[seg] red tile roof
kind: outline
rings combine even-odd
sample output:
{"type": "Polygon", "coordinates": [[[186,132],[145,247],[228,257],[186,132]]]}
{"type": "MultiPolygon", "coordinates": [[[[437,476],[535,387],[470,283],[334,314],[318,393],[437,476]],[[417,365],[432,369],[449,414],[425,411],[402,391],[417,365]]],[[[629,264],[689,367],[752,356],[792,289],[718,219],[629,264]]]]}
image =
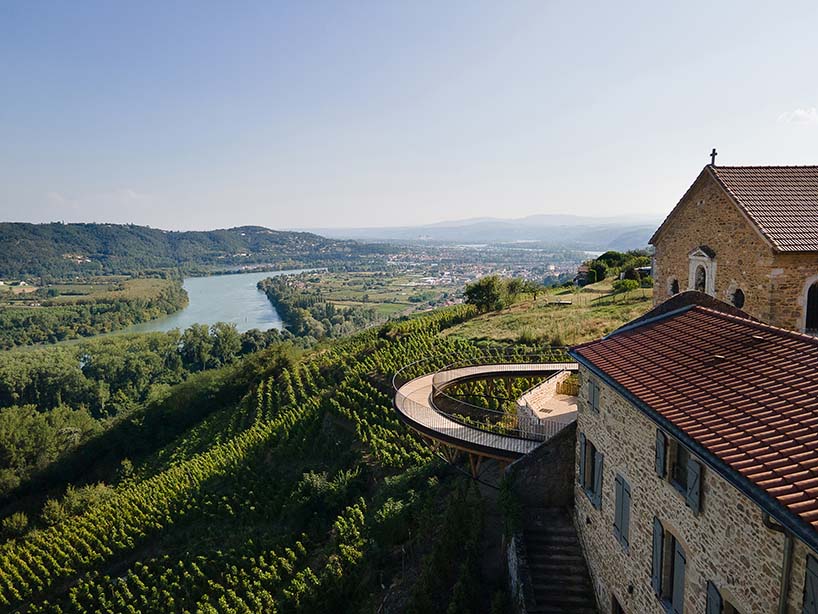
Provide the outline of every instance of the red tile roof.
{"type": "Polygon", "coordinates": [[[637,402],[671,423],[754,492],[760,504],[769,496],[811,531],[818,531],[818,339],[696,306],[621,330],[603,339],[574,347],[571,353],[582,363],[589,364],[637,402]]]}
{"type": "Polygon", "coordinates": [[[818,251],[818,166],[743,167],[709,166],[711,172],[778,251],[818,251]]]}

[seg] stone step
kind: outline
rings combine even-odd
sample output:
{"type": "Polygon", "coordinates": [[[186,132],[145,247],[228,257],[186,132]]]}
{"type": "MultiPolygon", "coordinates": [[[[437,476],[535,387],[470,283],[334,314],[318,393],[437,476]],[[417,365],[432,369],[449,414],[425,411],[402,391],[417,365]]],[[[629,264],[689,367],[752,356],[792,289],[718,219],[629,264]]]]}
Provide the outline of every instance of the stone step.
{"type": "Polygon", "coordinates": [[[582,608],[588,608],[593,609],[595,605],[594,597],[586,595],[558,593],[550,595],[535,595],[535,601],[537,605],[547,606],[582,608]]]}
{"type": "Polygon", "coordinates": [[[579,549],[579,540],[575,537],[564,535],[547,535],[533,536],[523,535],[526,544],[526,548],[530,550],[546,550],[549,548],[575,548],[579,549]]]}

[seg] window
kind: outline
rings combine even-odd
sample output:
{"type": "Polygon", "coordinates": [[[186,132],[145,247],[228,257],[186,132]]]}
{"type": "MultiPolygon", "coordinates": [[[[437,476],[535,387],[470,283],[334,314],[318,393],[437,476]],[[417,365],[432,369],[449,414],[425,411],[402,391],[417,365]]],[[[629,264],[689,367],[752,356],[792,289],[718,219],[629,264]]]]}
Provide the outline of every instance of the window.
{"type": "Polygon", "coordinates": [[[679,283],[678,279],[674,278],[673,277],[670,281],[669,287],[669,291],[671,295],[675,295],[679,293],[680,289],[679,283]]]}
{"type": "Polygon", "coordinates": [[[715,296],[716,254],[710,247],[702,245],[689,253],[688,286],[688,290],[694,290],[715,296]]]}
{"type": "Polygon", "coordinates": [[[686,555],[682,547],[673,535],[665,531],[659,519],[654,517],[653,543],[651,573],[651,584],[657,596],[672,614],[684,614],[684,597],[686,562],[686,555]]]}
{"type": "Polygon", "coordinates": [[[688,485],[688,473],[687,469],[690,455],[687,449],[674,440],[671,447],[671,482],[681,492],[686,493],[688,485]]]}
{"type": "Polygon", "coordinates": [[[704,266],[700,265],[696,268],[695,276],[694,289],[699,292],[706,292],[707,286],[707,274],[704,266]]]}
{"type": "Polygon", "coordinates": [[[724,599],[713,582],[708,581],[707,585],[706,602],[706,614],[741,614],[740,610],[724,599]]]}
{"type": "Polygon", "coordinates": [[[604,457],[586,437],[584,433],[580,433],[580,452],[578,478],[580,484],[591,502],[597,509],[601,509],[602,477],[602,473],[604,457]]]}
{"type": "Polygon", "coordinates": [[[818,614],[818,560],[814,557],[808,554],[807,558],[803,600],[802,614],[818,614]]]}
{"type": "Polygon", "coordinates": [[[812,334],[818,333],[818,282],[814,282],[809,288],[807,294],[807,302],[805,328],[805,332],[812,334]]]}
{"type": "Polygon", "coordinates": [[[734,293],[732,294],[731,299],[732,304],[739,309],[743,308],[745,301],[745,295],[741,289],[736,289],[734,293]]]}
{"type": "Polygon", "coordinates": [[[624,610],[615,596],[611,595],[612,603],[612,614],[625,614],[624,610]]]}
{"type": "Polygon", "coordinates": [[[629,549],[629,533],[631,498],[631,493],[629,484],[624,479],[621,475],[617,475],[615,482],[615,506],[614,529],[614,535],[625,550],[629,549]]]}
{"type": "Polygon", "coordinates": [[[668,480],[685,498],[687,506],[696,513],[701,512],[701,490],[703,467],[701,463],[691,455],[688,449],[677,440],[671,439],[661,430],[657,428],[655,456],[655,469],[658,476],[668,480]]]}
{"type": "Polygon", "coordinates": [[[589,379],[589,406],[593,412],[599,412],[600,388],[597,382],[592,379],[589,379]]]}

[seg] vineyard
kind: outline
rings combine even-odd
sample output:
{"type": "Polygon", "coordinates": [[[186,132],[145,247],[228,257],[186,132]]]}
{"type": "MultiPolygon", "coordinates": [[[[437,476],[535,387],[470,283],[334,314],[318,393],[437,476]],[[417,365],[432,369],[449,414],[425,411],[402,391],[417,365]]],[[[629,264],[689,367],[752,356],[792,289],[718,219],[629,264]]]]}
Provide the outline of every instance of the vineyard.
{"type": "MultiPolygon", "coordinates": [[[[439,336],[439,332],[472,316],[470,307],[461,306],[372,329],[297,358],[274,375],[259,380],[235,403],[210,413],[176,439],[154,451],[111,487],[111,494],[88,509],[51,523],[43,513],[27,530],[0,543],[0,610],[11,612],[313,612],[336,611],[425,611],[425,601],[433,594],[451,612],[470,612],[482,589],[476,578],[475,550],[481,532],[480,495],[456,472],[452,471],[399,422],[391,406],[391,374],[424,356],[438,355],[441,366],[454,358],[474,358],[483,351],[471,342],[439,336]],[[444,567],[452,553],[464,550],[454,569],[431,575],[425,569],[444,567]]],[[[431,368],[428,361],[407,370],[431,368]]]]}

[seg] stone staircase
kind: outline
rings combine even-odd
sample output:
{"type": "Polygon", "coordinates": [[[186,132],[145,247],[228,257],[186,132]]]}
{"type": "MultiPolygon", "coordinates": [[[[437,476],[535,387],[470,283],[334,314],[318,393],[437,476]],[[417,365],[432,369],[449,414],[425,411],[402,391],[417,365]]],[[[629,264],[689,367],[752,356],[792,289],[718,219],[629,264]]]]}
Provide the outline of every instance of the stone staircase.
{"type": "Polygon", "coordinates": [[[527,614],[561,614],[565,613],[588,614],[597,614],[596,602],[587,567],[569,510],[562,508],[528,508],[525,513],[522,532],[525,562],[527,568],[526,609],[527,614]]]}

